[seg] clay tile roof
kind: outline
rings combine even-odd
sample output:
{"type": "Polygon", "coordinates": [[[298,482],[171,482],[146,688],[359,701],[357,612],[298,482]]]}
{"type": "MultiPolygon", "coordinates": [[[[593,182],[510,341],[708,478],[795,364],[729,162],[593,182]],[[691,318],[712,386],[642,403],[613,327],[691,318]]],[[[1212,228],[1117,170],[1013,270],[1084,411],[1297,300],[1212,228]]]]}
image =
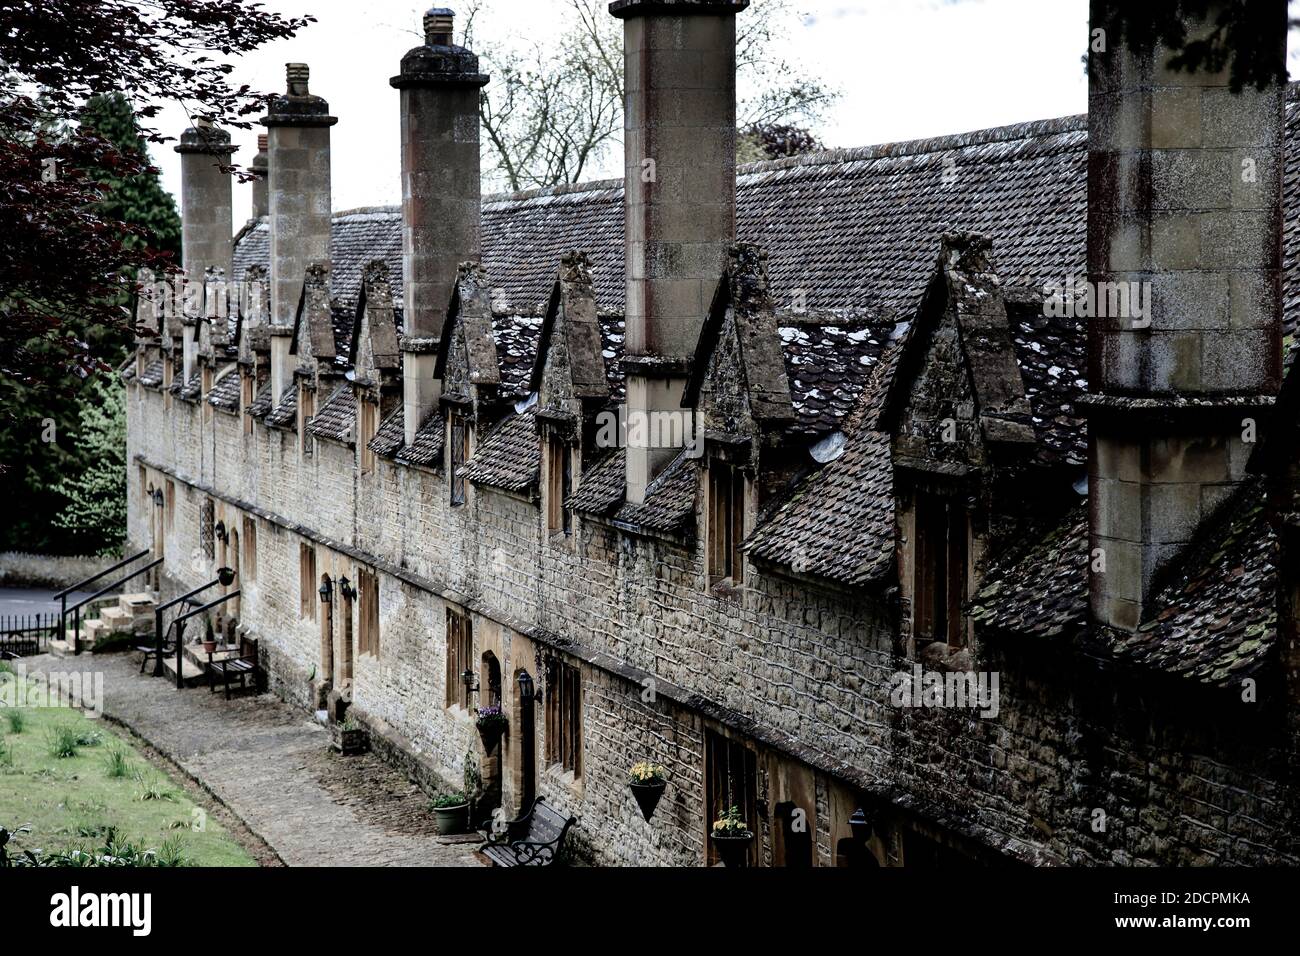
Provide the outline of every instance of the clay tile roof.
{"type": "Polygon", "coordinates": [[[1039,464],[1081,466],[1087,462],[1087,425],[1073,407],[1086,391],[1086,330],[1081,319],[1046,317],[1040,303],[1007,304],[1013,343],[1031,410],[1036,439],[1035,459],[1039,464]]]}
{"type": "Polygon", "coordinates": [[[268,411],[263,420],[267,427],[279,428],[296,432],[297,428],[297,385],[292,383],[283,390],[278,407],[268,411]]]}
{"type": "Polygon", "coordinates": [[[821,325],[787,325],[780,328],[784,358],[796,419],[789,431],[809,435],[823,434],[835,429],[853,407],[863,390],[877,361],[889,343],[896,324],[892,321],[885,322],[821,325]]]}
{"type": "Polygon", "coordinates": [[[1114,655],[1203,684],[1229,686],[1257,670],[1277,644],[1278,542],[1267,518],[1263,483],[1257,479],[1244,484],[1229,502],[1206,524],[1153,604],[1162,609],[1133,634],[1107,631],[1114,655]]]}
{"type": "Polygon", "coordinates": [[[144,387],[157,390],[162,385],[164,373],[164,360],[160,357],[150,362],[139,376],[139,384],[144,387]]]}
{"type": "Polygon", "coordinates": [[[396,457],[398,463],[437,469],[442,465],[446,430],[445,417],[441,411],[434,411],[416,433],[412,445],[399,451],[396,457]]]}
{"type": "Polygon", "coordinates": [[[641,527],[666,533],[688,532],[694,515],[699,483],[699,461],[682,452],[647,487],[644,502],[640,504],[625,502],[614,515],[616,520],[641,527]]]}
{"type": "Polygon", "coordinates": [[[1034,637],[1052,637],[1079,631],[1086,625],[1088,602],[1088,511],[1086,501],[1075,506],[1044,532],[1017,534],[1017,544],[998,556],[990,565],[981,588],[971,603],[969,614],[980,628],[1034,637]]]}
{"type": "Polygon", "coordinates": [[[462,467],[464,476],[477,484],[486,485],[510,491],[524,491],[537,485],[540,477],[541,452],[534,411],[531,410],[508,418],[487,435],[476,449],[473,458],[462,467]]]}
{"type": "Polygon", "coordinates": [[[245,414],[258,419],[265,417],[272,407],[272,396],[271,387],[268,380],[258,392],[253,401],[245,410],[245,414]]]}
{"type": "Polygon", "coordinates": [[[232,367],[216,380],[209,393],[207,401],[214,407],[225,412],[237,414],[240,400],[241,377],[238,369],[232,367]]]}
{"type": "Polygon", "coordinates": [[[309,432],[314,436],[350,445],[355,443],[354,433],[356,416],[355,394],[351,385],[343,382],[334,392],[324,405],[317,412],[307,427],[309,432]]]}
{"type": "Polygon", "coordinates": [[[201,393],[201,373],[195,372],[188,381],[182,383],[179,378],[174,380],[169,390],[183,400],[189,402],[195,402],[199,400],[201,393]]]}
{"type": "Polygon", "coordinates": [[[620,448],[607,454],[603,457],[586,465],[579,477],[578,486],[565,502],[566,507],[585,513],[600,515],[608,515],[624,501],[626,469],[626,451],[620,448]]]}
{"type": "Polygon", "coordinates": [[[381,423],[374,436],[366,446],[372,451],[383,458],[394,458],[404,445],[404,408],[399,404],[381,423]]]}
{"type": "Polygon", "coordinates": [[[894,555],[895,525],[889,435],[862,427],[846,437],[844,452],[803,485],[751,534],[744,547],[752,558],[773,561],[800,573],[819,575],[847,584],[860,585],[877,581],[891,570],[894,555]]]}
{"type": "Polygon", "coordinates": [[[530,394],[530,384],[542,323],[541,316],[505,315],[493,315],[493,334],[495,342],[500,376],[499,394],[503,399],[518,400],[530,394]]]}

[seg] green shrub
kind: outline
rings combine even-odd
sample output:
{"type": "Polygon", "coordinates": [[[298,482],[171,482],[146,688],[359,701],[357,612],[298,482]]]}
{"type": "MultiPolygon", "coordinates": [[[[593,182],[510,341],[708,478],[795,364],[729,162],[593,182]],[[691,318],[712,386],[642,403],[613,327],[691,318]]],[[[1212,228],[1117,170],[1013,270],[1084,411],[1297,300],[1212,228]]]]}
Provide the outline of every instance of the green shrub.
{"type": "Polygon", "coordinates": [[[175,800],[174,792],[167,788],[163,780],[157,776],[147,778],[141,773],[137,772],[135,779],[141,788],[135,793],[135,798],[140,801],[163,800],[175,800]]]}
{"type": "Polygon", "coordinates": [[[109,778],[117,779],[131,776],[132,766],[127,751],[121,747],[112,747],[105,752],[104,759],[106,774],[109,778]]]}
{"type": "Polygon", "coordinates": [[[458,792],[451,792],[453,793],[442,794],[433,799],[432,806],[435,809],[440,809],[452,807],[459,807],[467,802],[464,793],[458,792]]]}
{"type": "Polygon", "coordinates": [[[77,728],[65,725],[61,725],[50,729],[46,736],[49,754],[57,759],[71,758],[78,755],[81,735],[77,728]]]}
{"type": "Polygon", "coordinates": [[[15,734],[22,733],[26,725],[26,715],[21,709],[15,708],[11,708],[6,710],[4,715],[9,727],[9,732],[15,734]]]}

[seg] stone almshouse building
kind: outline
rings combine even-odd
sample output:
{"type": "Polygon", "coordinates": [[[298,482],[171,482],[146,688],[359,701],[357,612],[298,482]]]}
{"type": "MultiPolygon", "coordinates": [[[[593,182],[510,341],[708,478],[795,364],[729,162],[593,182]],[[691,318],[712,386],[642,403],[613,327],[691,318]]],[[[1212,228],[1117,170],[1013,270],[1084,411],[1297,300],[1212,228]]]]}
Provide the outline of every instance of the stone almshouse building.
{"type": "MultiPolygon", "coordinates": [[[[575,850],[596,863],[694,865],[710,863],[709,823],[735,804],[756,832],[755,863],[931,865],[967,860],[1068,864],[1300,864],[1297,817],[1300,652],[1296,641],[1298,378],[1284,374],[1282,344],[1298,320],[1300,107],[1282,86],[1231,93],[1226,74],[1169,72],[1164,55],[1114,44],[1089,56],[1090,115],[735,168],[735,28],[748,0],[617,0],[610,9],[626,25],[626,180],[480,199],[477,57],[452,43],[450,11],[429,11],[426,42],[400,62],[403,208],[330,213],[330,114],[298,63],[271,108],[254,219],[232,237],[226,134],[195,128],[182,138],[186,272],[266,283],[231,322],[162,319],[142,300],[143,333],[128,379],[131,541],[165,554],[165,589],[194,588],[224,564],[238,571],[228,629],[257,638],[272,692],[304,707],[356,717],[376,747],[431,787],[460,787],[467,753],[483,778],[479,811],[514,810],[536,794],[576,817],[575,850]],[[626,784],[630,765],[645,758],[665,765],[671,781],[654,818],[644,821],[626,784]],[[697,422],[687,447],[652,447],[640,428],[611,443],[610,409],[628,421],[697,422]],[[511,727],[490,755],[474,730],[473,708],[500,702],[511,727]],[[927,675],[967,675],[997,696],[960,700],[929,693],[927,675]],[[1044,294],[1074,277],[1105,284],[1094,299],[1044,294]],[[862,855],[849,820],[860,809],[872,827],[862,855]],[[532,679],[541,699],[521,700],[521,675],[532,679]]],[[[1284,56],[1285,3],[1275,0],[1278,60],[1284,56]]]]}

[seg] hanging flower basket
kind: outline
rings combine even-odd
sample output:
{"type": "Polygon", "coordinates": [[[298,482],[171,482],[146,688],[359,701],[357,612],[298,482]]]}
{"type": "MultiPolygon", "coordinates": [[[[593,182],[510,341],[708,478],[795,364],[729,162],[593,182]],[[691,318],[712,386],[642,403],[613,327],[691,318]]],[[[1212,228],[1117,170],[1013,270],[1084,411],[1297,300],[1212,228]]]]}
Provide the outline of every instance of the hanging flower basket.
{"type": "Polygon", "coordinates": [[[642,760],[632,767],[629,774],[629,785],[645,820],[649,822],[666,788],[666,771],[659,765],[642,760]]]}
{"type": "Polygon", "coordinates": [[[737,807],[733,806],[727,811],[726,815],[714,823],[710,837],[719,856],[726,867],[747,867],[749,848],[754,836],[753,832],[748,828],[737,807]]]}
{"type": "Polygon", "coordinates": [[[508,725],[508,720],[498,705],[478,708],[476,714],[476,726],[480,735],[486,753],[491,753],[498,745],[508,725]]]}

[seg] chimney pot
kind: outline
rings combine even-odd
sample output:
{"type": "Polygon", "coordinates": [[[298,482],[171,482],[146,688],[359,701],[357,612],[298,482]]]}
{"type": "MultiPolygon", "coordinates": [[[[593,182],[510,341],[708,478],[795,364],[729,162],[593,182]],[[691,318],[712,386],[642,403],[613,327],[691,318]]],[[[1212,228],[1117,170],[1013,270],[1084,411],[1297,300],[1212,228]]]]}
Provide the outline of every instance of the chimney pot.
{"type": "Polygon", "coordinates": [[[286,63],[287,91],[289,95],[300,96],[305,96],[309,94],[309,87],[308,89],[310,71],[308,63],[286,63]]]}
{"type": "Polygon", "coordinates": [[[423,23],[427,45],[434,46],[451,46],[454,24],[454,11],[448,8],[432,8],[424,14],[423,23]]]}
{"type": "Polygon", "coordinates": [[[266,152],[268,145],[268,134],[259,134],[257,138],[257,147],[260,152],[266,152]]]}

